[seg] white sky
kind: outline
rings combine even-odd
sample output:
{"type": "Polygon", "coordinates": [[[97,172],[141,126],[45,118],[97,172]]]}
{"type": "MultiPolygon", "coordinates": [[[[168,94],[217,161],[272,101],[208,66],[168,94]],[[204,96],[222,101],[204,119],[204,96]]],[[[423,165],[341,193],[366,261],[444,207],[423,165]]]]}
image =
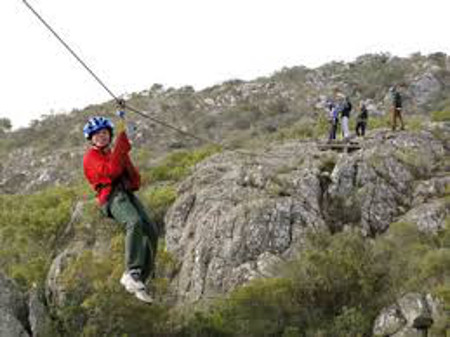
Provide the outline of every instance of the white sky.
{"type": "MultiPolygon", "coordinates": [[[[94,0],[29,0],[29,2],[94,70],[117,95],[147,89],[154,83],[162,83],[165,87],[191,85],[197,90],[231,79],[249,80],[269,75],[285,66],[304,65],[312,68],[334,60],[351,61],[361,54],[387,52],[400,56],[407,56],[414,52],[428,53],[440,51],[450,54],[450,46],[448,17],[450,1],[446,0],[337,0],[94,0]]],[[[14,127],[26,126],[30,121],[50,112],[62,112],[109,100],[109,96],[42,25],[25,6],[21,0],[0,0],[0,90],[1,94],[0,117],[10,117],[14,127]]]]}

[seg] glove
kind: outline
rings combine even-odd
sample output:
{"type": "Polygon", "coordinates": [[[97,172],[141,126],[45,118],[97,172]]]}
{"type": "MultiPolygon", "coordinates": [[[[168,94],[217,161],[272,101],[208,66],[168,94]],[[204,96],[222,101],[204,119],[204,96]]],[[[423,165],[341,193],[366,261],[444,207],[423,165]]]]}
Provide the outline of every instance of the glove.
{"type": "Polygon", "coordinates": [[[118,110],[117,109],[116,114],[119,118],[124,119],[126,112],[123,110],[118,110]]]}
{"type": "Polygon", "coordinates": [[[116,124],[116,129],[118,134],[124,131],[125,131],[126,127],[124,119],[123,118],[119,120],[116,124]]]}

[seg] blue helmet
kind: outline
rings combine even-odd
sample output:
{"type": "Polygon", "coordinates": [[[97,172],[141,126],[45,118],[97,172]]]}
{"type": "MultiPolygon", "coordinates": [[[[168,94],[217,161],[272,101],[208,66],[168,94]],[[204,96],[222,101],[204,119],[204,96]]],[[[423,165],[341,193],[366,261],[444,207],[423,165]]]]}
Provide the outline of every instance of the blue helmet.
{"type": "Polygon", "coordinates": [[[112,122],[107,118],[101,117],[93,117],[89,119],[89,120],[85,125],[83,129],[83,132],[86,139],[89,140],[91,139],[94,133],[103,129],[109,129],[110,133],[111,133],[111,137],[113,136],[114,126],[112,122]]]}

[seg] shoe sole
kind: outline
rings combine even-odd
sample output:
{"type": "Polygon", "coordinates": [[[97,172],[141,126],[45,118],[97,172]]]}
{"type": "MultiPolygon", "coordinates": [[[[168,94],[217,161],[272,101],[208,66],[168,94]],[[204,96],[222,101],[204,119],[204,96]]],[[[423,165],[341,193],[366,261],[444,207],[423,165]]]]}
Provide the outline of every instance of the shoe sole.
{"type": "Polygon", "coordinates": [[[146,293],[145,294],[144,296],[148,296],[146,300],[144,297],[139,297],[140,291],[138,291],[134,294],[136,298],[142,302],[143,302],[150,305],[151,304],[153,304],[154,300],[151,296],[146,293]]]}

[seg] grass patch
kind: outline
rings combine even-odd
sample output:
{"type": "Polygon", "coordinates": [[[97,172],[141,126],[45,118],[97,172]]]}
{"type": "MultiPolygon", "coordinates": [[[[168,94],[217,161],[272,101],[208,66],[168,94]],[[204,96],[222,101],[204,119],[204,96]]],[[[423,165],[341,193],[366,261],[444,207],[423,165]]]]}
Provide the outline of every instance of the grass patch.
{"type": "Polygon", "coordinates": [[[437,122],[441,122],[450,121],[450,110],[446,110],[444,111],[435,111],[431,113],[431,117],[432,121],[437,122]]]}
{"type": "Polygon", "coordinates": [[[160,165],[151,168],[142,173],[143,181],[153,183],[163,181],[169,181],[176,182],[181,180],[191,173],[191,168],[196,164],[210,156],[221,151],[221,149],[217,146],[208,146],[200,149],[189,151],[185,150],[181,151],[177,151],[168,155],[162,162],[160,165]]]}
{"type": "Polygon", "coordinates": [[[163,186],[157,186],[151,187],[143,192],[142,193],[142,200],[150,210],[152,220],[158,224],[159,228],[163,228],[164,224],[164,217],[168,209],[173,203],[176,199],[177,195],[177,191],[175,189],[172,185],[167,185],[163,186]]]}
{"type": "Polygon", "coordinates": [[[26,195],[0,195],[0,241],[1,245],[0,252],[0,268],[16,280],[22,287],[28,287],[35,283],[40,283],[44,281],[49,264],[48,259],[54,247],[58,235],[70,219],[73,206],[77,195],[73,189],[57,187],[45,190],[36,194],[26,195]]]}

